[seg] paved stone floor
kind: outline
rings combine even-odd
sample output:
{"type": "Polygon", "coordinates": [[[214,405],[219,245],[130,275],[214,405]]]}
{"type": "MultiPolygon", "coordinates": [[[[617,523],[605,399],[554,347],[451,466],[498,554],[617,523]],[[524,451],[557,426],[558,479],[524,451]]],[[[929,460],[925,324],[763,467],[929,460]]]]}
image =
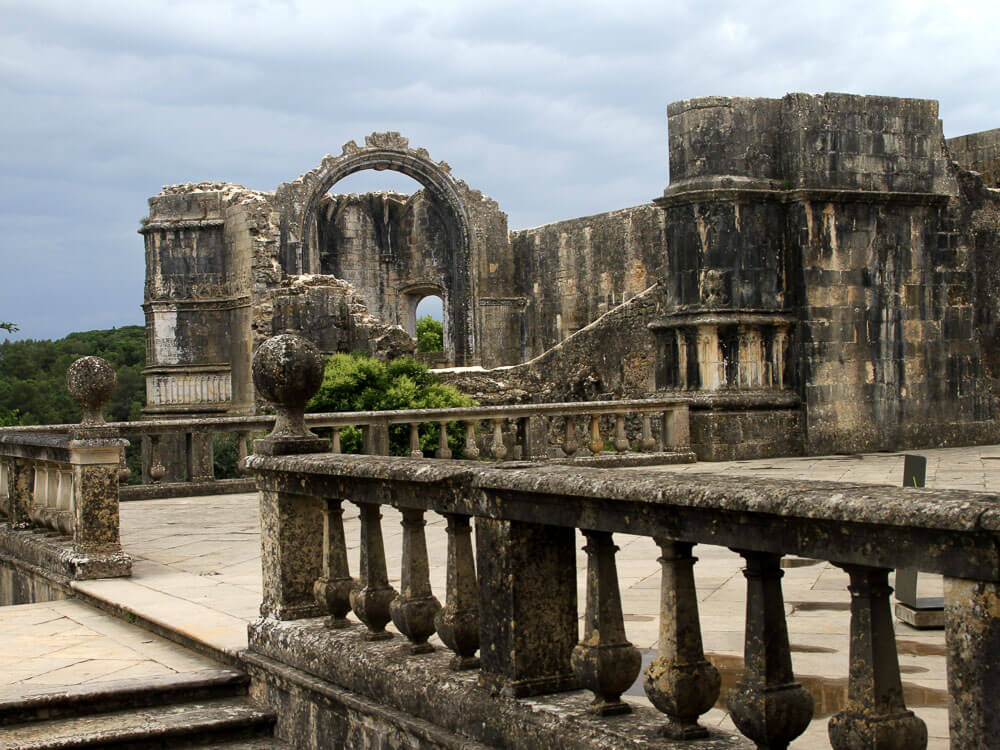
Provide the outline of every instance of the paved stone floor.
{"type": "Polygon", "coordinates": [[[11,606],[0,609],[0,701],[72,686],[83,686],[100,682],[159,677],[189,673],[218,668],[216,662],[191,652],[173,643],[73,599],[52,602],[11,606]]]}
{"type": "MultiPolygon", "coordinates": [[[[246,646],[246,624],[256,616],[260,598],[259,532],[255,494],[133,502],[122,505],[122,544],[136,559],[133,578],[77,583],[78,590],[220,650],[233,653],[246,646]]],[[[33,680],[64,680],[68,686],[129,670],[129,677],[162,669],[195,670],[209,663],[190,652],[73,600],[0,609],[0,690],[22,689],[33,680]],[[91,655],[87,660],[70,661],[79,652],[91,655]]],[[[797,750],[828,747],[825,721],[845,703],[847,686],[849,603],[845,574],[825,562],[791,558],[786,560],[784,593],[795,672],[816,698],[816,719],[806,734],[791,746],[797,750]]],[[[724,687],[736,680],[742,668],[745,590],[740,558],[727,550],[699,545],[696,571],[705,648],[724,676],[724,687]]],[[[699,472],[892,484],[901,482],[903,454],[814,457],[656,467],[656,471],[699,472]]],[[[943,634],[939,631],[918,631],[897,623],[897,641],[908,703],[928,724],[933,748],[948,748],[943,634]]],[[[650,661],[655,655],[658,622],[659,570],[656,547],[648,539],[618,535],[618,568],[628,635],[650,661]]],[[[1000,446],[922,451],[928,458],[928,486],[1000,491],[1000,446]]],[[[427,528],[432,584],[439,597],[444,597],[446,539],[443,519],[431,515],[427,528]]],[[[383,525],[390,578],[398,585],[402,535],[398,513],[385,508],[383,525]]],[[[356,509],[348,508],[344,517],[352,570],[357,571],[359,526],[356,509]]],[[[940,579],[927,575],[920,578],[921,595],[940,595],[940,579]]],[[[732,728],[723,709],[712,709],[706,720],[732,728]]],[[[641,685],[636,685],[629,700],[643,701],[641,685]]],[[[577,552],[581,572],[585,566],[585,553],[577,552]]],[[[582,613],[583,574],[578,577],[582,613]]]]}

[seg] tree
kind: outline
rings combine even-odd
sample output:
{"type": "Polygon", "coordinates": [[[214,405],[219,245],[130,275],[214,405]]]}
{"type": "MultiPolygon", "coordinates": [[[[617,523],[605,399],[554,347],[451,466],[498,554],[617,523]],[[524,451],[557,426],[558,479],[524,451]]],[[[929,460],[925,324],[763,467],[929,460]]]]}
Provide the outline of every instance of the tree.
{"type": "Polygon", "coordinates": [[[416,327],[417,339],[417,351],[421,353],[434,352],[439,352],[443,351],[443,324],[430,316],[424,316],[419,319],[416,327]]]}
{"type": "MultiPolygon", "coordinates": [[[[334,354],[326,360],[323,382],[318,392],[307,405],[306,412],[337,412],[448,408],[477,405],[473,399],[454,388],[440,383],[438,378],[423,364],[408,357],[386,362],[356,352],[351,354],[334,354]]],[[[407,424],[390,426],[390,454],[405,455],[409,453],[409,429],[407,424]]],[[[340,431],[341,450],[346,453],[359,453],[362,446],[361,431],[353,426],[340,431]]],[[[419,429],[421,448],[428,454],[438,446],[438,423],[423,423],[419,429]]],[[[449,446],[456,456],[460,454],[465,435],[458,424],[450,424],[448,430],[449,446]]]]}
{"type": "Polygon", "coordinates": [[[18,332],[19,328],[15,323],[3,321],[0,321],[0,329],[5,330],[10,333],[18,332]]]}

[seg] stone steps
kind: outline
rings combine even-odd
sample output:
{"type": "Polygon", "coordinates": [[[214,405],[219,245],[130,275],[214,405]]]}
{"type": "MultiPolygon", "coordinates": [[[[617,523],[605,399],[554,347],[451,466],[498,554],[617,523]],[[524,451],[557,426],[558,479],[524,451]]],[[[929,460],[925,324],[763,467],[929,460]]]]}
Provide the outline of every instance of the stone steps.
{"type": "Polygon", "coordinates": [[[0,747],[16,750],[39,750],[43,748],[182,748],[285,748],[273,736],[275,718],[272,713],[257,708],[246,697],[248,679],[245,674],[232,670],[217,669],[166,678],[120,681],[20,697],[0,702],[0,747]]]}

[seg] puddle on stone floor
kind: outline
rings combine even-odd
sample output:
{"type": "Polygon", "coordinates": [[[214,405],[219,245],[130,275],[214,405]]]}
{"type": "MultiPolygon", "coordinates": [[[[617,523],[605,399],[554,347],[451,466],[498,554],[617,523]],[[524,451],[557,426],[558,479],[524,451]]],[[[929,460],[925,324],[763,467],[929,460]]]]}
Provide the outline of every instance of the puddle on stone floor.
{"type": "Polygon", "coordinates": [[[793,607],[793,611],[805,612],[816,611],[850,611],[850,602],[818,602],[788,601],[787,604],[793,607]]]}
{"type": "Polygon", "coordinates": [[[819,646],[806,645],[791,643],[790,648],[791,652],[810,653],[837,653],[837,649],[819,646]]]}
{"type": "Polygon", "coordinates": [[[942,644],[934,644],[902,639],[897,639],[897,652],[900,654],[914,656],[946,656],[946,647],[942,644]]]}
{"type": "MultiPolygon", "coordinates": [[[[808,690],[814,699],[814,721],[828,718],[846,707],[848,696],[848,677],[834,678],[795,674],[796,680],[808,690]]],[[[725,710],[728,691],[738,682],[744,672],[744,662],[741,657],[727,654],[706,653],[706,656],[718,670],[722,678],[722,685],[716,707],[725,710]]],[[[948,703],[947,690],[928,688],[903,681],[904,698],[908,708],[927,707],[946,707],[948,703]]],[[[656,649],[646,649],[642,652],[642,670],[638,679],[625,694],[640,696],[645,694],[643,684],[646,668],[656,657],[656,649]]],[[[927,670],[917,667],[912,669],[900,670],[907,673],[927,670]]]]}

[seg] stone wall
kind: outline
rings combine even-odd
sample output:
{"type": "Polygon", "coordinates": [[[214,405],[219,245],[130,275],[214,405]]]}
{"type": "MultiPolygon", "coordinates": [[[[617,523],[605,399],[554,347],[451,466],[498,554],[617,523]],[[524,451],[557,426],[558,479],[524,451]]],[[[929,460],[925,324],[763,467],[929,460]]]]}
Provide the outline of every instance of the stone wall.
{"type": "Polygon", "coordinates": [[[395,133],[375,133],[268,194],[223,183],[173,186],[153,198],[143,229],[147,252],[146,303],[151,409],[175,414],[204,409],[234,413],[253,407],[248,370],[251,351],[263,338],[290,326],[303,331],[327,352],[361,348],[383,355],[409,349],[418,300],[431,293],[443,297],[447,364],[487,367],[446,376],[485,403],[631,397],[653,392],[682,392],[692,397],[692,436],[700,456],[712,458],[920,447],[1000,440],[994,386],[1000,383],[1000,192],[995,191],[999,130],[945,141],[934,101],[841,94],[790,94],[780,99],[706,97],[674,103],[667,109],[671,183],[654,203],[512,232],[496,202],[451,175],[451,169],[395,133]],[[393,169],[422,183],[417,194],[331,195],[337,180],[361,169],[393,169]]]}
{"type": "Polygon", "coordinates": [[[985,186],[995,188],[1000,187],[1000,128],[947,139],[946,143],[951,156],[962,168],[981,173],[985,186]]]}
{"type": "Polygon", "coordinates": [[[664,213],[650,204],[554,223],[530,229],[511,232],[511,242],[518,271],[519,292],[526,300],[522,361],[538,355],[591,323],[616,306],[647,289],[654,281],[664,257],[664,213]]]}

